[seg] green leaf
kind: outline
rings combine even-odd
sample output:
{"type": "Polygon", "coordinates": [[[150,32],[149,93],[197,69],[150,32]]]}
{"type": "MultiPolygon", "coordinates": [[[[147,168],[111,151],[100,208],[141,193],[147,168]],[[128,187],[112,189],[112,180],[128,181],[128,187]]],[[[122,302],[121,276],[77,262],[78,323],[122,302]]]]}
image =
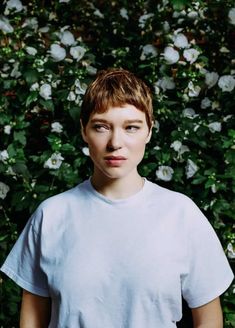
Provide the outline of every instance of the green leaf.
{"type": "Polygon", "coordinates": [[[38,81],[38,72],[35,70],[31,69],[26,71],[23,73],[23,75],[27,83],[30,85],[38,81]]]}
{"type": "Polygon", "coordinates": [[[175,10],[179,11],[184,9],[187,4],[190,4],[191,1],[185,0],[170,0],[170,2],[172,5],[174,9],[175,10]]]}
{"type": "Polygon", "coordinates": [[[54,111],[54,105],[52,100],[46,100],[40,99],[39,102],[44,108],[50,111],[54,111]]]}
{"type": "Polygon", "coordinates": [[[26,107],[27,107],[33,102],[36,100],[37,100],[38,96],[38,92],[37,91],[34,91],[30,92],[30,93],[26,100],[26,107]]]}
{"type": "Polygon", "coordinates": [[[25,163],[23,162],[16,162],[18,163],[14,164],[12,168],[14,169],[12,170],[18,174],[21,174],[23,177],[28,179],[30,176],[29,170],[28,169],[25,163]]]}
{"type": "Polygon", "coordinates": [[[66,153],[66,152],[69,153],[73,152],[77,149],[72,145],[67,143],[65,144],[63,144],[61,148],[62,151],[66,153]]]}
{"type": "Polygon", "coordinates": [[[19,142],[20,143],[24,146],[25,146],[26,142],[25,131],[15,131],[14,134],[14,140],[19,142]]]}

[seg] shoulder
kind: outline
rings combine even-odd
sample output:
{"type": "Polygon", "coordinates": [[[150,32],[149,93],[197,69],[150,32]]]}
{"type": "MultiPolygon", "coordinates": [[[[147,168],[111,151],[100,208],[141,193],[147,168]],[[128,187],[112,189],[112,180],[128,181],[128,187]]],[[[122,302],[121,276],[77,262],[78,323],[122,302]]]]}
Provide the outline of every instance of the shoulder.
{"type": "Polygon", "coordinates": [[[87,181],[85,181],[70,189],[50,197],[46,199],[39,205],[39,209],[44,210],[42,211],[49,210],[61,210],[74,203],[74,202],[78,202],[82,200],[84,198],[86,189],[87,181]]]}
{"type": "Polygon", "coordinates": [[[31,216],[30,220],[33,226],[38,230],[40,230],[40,226],[45,224],[45,222],[48,227],[51,224],[58,223],[73,216],[73,215],[79,211],[79,208],[84,207],[82,204],[85,202],[86,196],[87,181],[85,181],[70,189],[63,192],[50,197],[46,199],[42,202],[31,216]]]}
{"type": "Polygon", "coordinates": [[[191,198],[186,195],[182,193],[171,190],[160,186],[154,183],[148,181],[148,192],[147,199],[148,207],[153,211],[162,215],[163,216],[168,218],[171,222],[173,221],[177,224],[182,224],[183,222],[188,226],[194,227],[200,224],[204,221],[208,221],[202,211],[198,206],[191,198]]]}
{"type": "Polygon", "coordinates": [[[171,204],[171,206],[175,206],[187,208],[195,207],[196,205],[193,200],[186,195],[185,194],[162,187],[155,183],[148,181],[147,180],[148,186],[149,199],[154,201],[154,202],[158,201],[160,203],[161,200],[162,204],[171,204]]]}

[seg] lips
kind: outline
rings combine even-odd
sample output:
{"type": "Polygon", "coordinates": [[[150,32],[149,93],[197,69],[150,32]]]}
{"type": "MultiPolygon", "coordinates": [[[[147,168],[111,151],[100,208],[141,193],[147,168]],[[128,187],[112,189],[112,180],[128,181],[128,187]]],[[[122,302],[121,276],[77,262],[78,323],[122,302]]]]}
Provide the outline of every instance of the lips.
{"type": "Polygon", "coordinates": [[[114,167],[118,167],[121,166],[126,159],[125,157],[121,156],[106,156],[105,158],[105,162],[109,165],[108,166],[114,167]]]}
{"type": "Polygon", "coordinates": [[[106,156],[105,159],[108,160],[126,160],[126,158],[122,156],[106,156]]]}

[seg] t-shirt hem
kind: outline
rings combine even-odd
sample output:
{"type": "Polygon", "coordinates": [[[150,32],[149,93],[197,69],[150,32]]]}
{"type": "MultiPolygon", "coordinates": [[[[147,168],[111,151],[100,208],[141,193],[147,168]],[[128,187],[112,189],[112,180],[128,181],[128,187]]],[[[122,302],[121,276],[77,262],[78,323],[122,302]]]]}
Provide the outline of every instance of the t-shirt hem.
{"type": "Polygon", "coordinates": [[[4,265],[0,268],[0,270],[4,273],[11,279],[19,286],[24,289],[34,294],[45,297],[50,297],[50,296],[47,290],[36,286],[28,282],[23,279],[10,268],[8,266],[4,265]]]}
{"type": "Polygon", "coordinates": [[[233,274],[231,274],[226,281],[223,286],[218,289],[212,293],[210,294],[203,295],[192,301],[188,301],[188,305],[190,308],[194,308],[202,306],[212,301],[223,294],[229,287],[231,284],[234,278],[233,274]]]}

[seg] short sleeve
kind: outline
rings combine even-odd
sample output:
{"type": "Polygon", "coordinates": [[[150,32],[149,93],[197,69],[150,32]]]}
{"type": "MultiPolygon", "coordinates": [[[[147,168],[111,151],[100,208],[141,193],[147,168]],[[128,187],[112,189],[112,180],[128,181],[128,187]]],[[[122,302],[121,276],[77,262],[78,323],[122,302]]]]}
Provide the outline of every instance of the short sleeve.
{"type": "Polygon", "coordinates": [[[24,289],[34,294],[45,297],[49,296],[49,292],[47,282],[47,276],[42,270],[40,266],[40,223],[42,219],[42,212],[39,207],[29,220],[12,249],[1,268],[2,273],[3,272],[17,284],[24,289]]]}
{"type": "Polygon", "coordinates": [[[233,278],[233,273],[230,267],[221,244],[214,230],[206,218],[196,205],[192,201],[190,208],[190,213],[188,210],[188,226],[189,224],[188,232],[188,249],[189,269],[187,274],[182,278],[182,291],[184,299],[186,300],[190,308],[194,308],[206,304],[219,296],[226,291],[232,282],[233,278]]]}

